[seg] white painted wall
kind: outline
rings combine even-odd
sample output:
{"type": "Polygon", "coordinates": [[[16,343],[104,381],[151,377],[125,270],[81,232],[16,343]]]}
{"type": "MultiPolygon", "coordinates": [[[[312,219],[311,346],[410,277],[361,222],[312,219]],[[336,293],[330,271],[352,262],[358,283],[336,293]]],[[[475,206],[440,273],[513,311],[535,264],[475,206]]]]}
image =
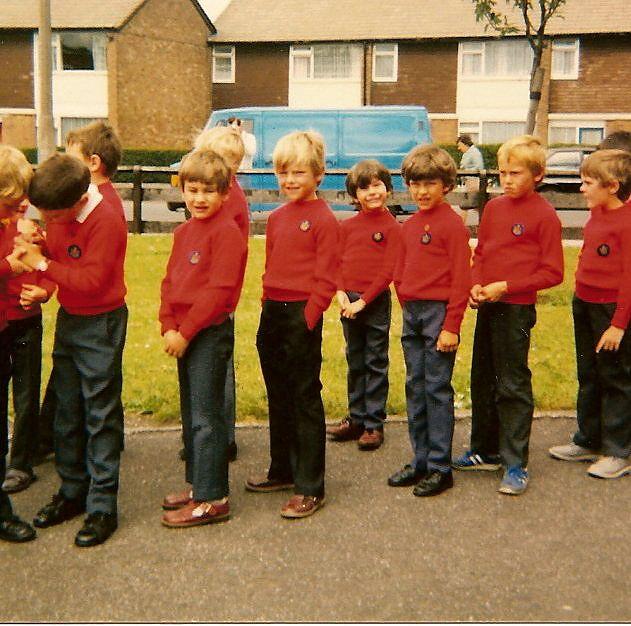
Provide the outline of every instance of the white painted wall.
{"type": "Polygon", "coordinates": [[[53,113],[55,117],[108,117],[108,73],[103,71],[67,71],[53,73],[53,113]]]}
{"type": "Polygon", "coordinates": [[[529,98],[529,80],[496,78],[464,79],[459,77],[457,87],[457,95],[456,112],[460,122],[503,121],[525,121],[527,113],[529,98]]]}

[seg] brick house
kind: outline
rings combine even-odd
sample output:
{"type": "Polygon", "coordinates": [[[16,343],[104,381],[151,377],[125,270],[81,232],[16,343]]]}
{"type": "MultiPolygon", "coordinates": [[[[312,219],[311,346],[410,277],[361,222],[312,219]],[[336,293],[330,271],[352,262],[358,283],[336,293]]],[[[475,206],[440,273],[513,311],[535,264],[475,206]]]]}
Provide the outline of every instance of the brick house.
{"type": "MultiPolygon", "coordinates": [[[[337,107],[392,104],[422,104],[428,107],[435,141],[452,143],[459,132],[468,132],[481,143],[495,143],[524,130],[528,100],[531,51],[524,37],[498,38],[475,21],[471,0],[318,0],[286,0],[276,3],[265,0],[233,0],[216,20],[217,33],[211,37],[213,64],[213,105],[216,109],[240,106],[287,105],[297,107],[337,107]]],[[[551,143],[597,143],[604,134],[614,129],[631,129],[631,99],[627,91],[631,78],[631,22],[622,18],[628,14],[628,0],[568,0],[561,17],[551,20],[548,30],[551,40],[543,64],[548,68],[536,131],[551,143]]],[[[514,15],[513,23],[521,25],[520,15],[514,15]]]]}
{"type": "MultiPolygon", "coordinates": [[[[196,0],[51,0],[53,38],[53,112],[58,144],[62,144],[68,130],[97,119],[109,119],[119,133],[124,146],[136,148],[188,148],[192,133],[206,122],[211,105],[210,53],[207,38],[216,30],[196,0]]],[[[0,15],[0,126],[2,141],[22,147],[35,146],[38,92],[36,44],[39,0],[2,0],[0,15]]]]}

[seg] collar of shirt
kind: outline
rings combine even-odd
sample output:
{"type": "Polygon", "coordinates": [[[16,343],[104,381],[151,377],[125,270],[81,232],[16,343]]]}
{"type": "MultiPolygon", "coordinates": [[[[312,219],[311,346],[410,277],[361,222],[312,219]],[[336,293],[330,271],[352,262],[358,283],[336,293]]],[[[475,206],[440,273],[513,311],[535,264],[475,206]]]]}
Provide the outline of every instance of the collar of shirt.
{"type": "Polygon", "coordinates": [[[76,222],[83,223],[91,213],[102,200],[103,198],[102,194],[98,191],[98,187],[94,184],[91,183],[88,188],[87,192],[88,196],[88,200],[86,204],[82,210],[76,218],[76,222]]]}

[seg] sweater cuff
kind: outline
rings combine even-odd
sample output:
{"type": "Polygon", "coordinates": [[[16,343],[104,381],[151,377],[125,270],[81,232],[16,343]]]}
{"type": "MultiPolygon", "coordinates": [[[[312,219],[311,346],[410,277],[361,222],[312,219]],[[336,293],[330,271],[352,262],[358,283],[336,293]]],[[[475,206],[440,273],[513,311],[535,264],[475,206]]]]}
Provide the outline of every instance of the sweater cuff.
{"type": "Polygon", "coordinates": [[[308,300],[304,310],[304,316],[307,326],[310,331],[314,329],[323,313],[323,312],[312,300],[308,300]]]}

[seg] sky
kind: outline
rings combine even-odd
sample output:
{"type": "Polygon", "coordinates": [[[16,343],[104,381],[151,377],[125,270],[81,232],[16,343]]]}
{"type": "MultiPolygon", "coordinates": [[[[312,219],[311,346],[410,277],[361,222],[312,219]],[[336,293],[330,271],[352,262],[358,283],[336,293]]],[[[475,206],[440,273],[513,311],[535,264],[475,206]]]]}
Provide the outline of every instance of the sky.
{"type": "Polygon", "coordinates": [[[205,10],[211,20],[211,21],[217,18],[217,17],[225,7],[229,4],[230,0],[198,0],[203,9],[205,10]]]}

